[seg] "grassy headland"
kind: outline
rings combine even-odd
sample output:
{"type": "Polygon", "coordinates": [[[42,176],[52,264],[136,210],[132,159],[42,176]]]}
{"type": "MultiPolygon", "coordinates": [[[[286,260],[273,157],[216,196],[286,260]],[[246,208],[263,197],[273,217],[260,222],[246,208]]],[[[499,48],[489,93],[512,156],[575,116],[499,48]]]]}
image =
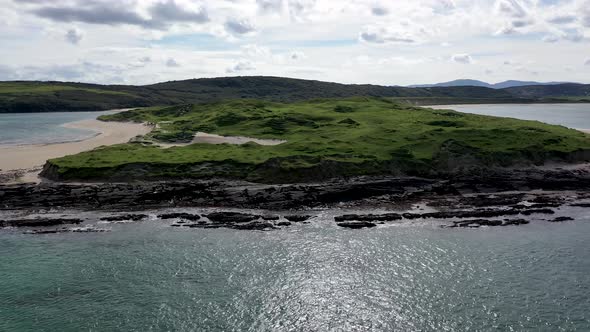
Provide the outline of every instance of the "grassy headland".
{"type": "Polygon", "coordinates": [[[48,161],[43,175],[64,180],[102,180],[175,179],[221,177],[263,182],[288,182],[317,180],[344,176],[398,174],[434,176],[464,168],[540,164],[549,160],[573,161],[590,158],[590,136],[564,127],[544,124],[539,122],[509,119],[409,106],[378,98],[357,97],[345,99],[324,99],[286,104],[255,100],[239,100],[213,103],[139,109],[101,117],[107,121],[131,121],[156,123],[159,127],[147,137],[153,140],[187,142],[199,131],[228,136],[241,136],[286,140],[282,145],[264,146],[253,143],[230,145],[193,144],[163,149],[155,145],[140,143],[121,144],[48,161]]]}

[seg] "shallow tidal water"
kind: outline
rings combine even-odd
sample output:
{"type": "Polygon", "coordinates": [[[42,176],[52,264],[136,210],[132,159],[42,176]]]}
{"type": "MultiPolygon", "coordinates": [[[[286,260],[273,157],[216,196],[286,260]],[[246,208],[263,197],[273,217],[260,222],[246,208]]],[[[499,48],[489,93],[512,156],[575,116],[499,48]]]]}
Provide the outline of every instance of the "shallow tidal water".
{"type": "Polygon", "coordinates": [[[576,129],[590,129],[590,104],[584,103],[578,103],[576,104],[492,104],[470,105],[454,105],[432,106],[434,108],[452,109],[461,112],[512,118],[527,120],[534,120],[556,125],[560,125],[576,129]]]}
{"type": "Polygon", "coordinates": [[[66,123],[84,120],[95,119],[101,115],[111,113],[107,112],[67,112],[45,113],[20,113],[0,114],[0,145],[42,144],[75,141],[89,138],[94,136],[97,133],[91,130],[62,127],[66,123]]]}
{"type": "Polygon", "coordinates": [[[576,217],[576,221],[555,224],[537,220],[528,225],[471,229],[441,229],[436,222],[416,222],[379,226],[373,229],[351,230],[337,227],[330,215],[323,213],[309,224],[298,224],[275,231],[251,231],[220,229],[190,229],[170,227],[170,223],[156,220],[134,223],[101,225],[113,229],[107,233],[27,235],[18,230],[0,230],[0,331],[399,331],[589,331],[590,326],[590,216],[587,209],[574,208],[566,214],[576,217]]]}

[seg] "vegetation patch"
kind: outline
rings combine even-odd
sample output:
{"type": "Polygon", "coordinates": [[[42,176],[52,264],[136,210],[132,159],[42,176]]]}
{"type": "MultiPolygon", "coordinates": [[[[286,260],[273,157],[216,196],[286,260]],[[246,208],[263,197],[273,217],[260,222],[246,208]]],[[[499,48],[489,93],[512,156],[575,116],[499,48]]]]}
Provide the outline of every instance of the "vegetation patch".
{"type": "Polygon", "coordinates": [[[287,141],[279,145],[267,146],[252,144],[235,145],[225,144],[214,145],[201,143],[163,149],[155,145],[127,144],[105,147],[71,156],[50,160],[44,172],[45,176],[65,180],[130,179],[202,178],[221,177],[271,183],[320,180],[329,178],[365,175],[406,174],[428,176],[436,176],[464,168],[479,168],[543,163],[548,160],[571,160],[589,157],[590,136],[572,129],[535,122],[415,107],[384,99],[359,97],[344,99],[325,99],[294,103],[278,103],[256,100],[238,100],[181,106],[139,109],[101,117],[105,120],[152,122],[160,128],[152,134],[152,139],[174,142],[187,140],[198,131],[225,136],[240,136],[287,141]],[[356,111],[344,113],[335,111],[338,106],[348,107],[356,111]]]}
{"type": "Polygon", "coordinates": [[[464,127],[466,123],[459,121],[439,120],[435,120],[437,121],[432,121],[425,123],[430,126],[443,127],[453,127],[457,128],[464,127]]]}

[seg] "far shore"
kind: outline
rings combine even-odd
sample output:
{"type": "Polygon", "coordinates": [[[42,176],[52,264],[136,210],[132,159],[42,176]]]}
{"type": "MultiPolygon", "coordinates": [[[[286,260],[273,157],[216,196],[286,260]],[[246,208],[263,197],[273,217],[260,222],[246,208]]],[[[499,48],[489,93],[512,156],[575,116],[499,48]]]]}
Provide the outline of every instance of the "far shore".
{"type": "Polygon", "coordinates": [[[32,170],[25,173],[23,177],[20,181],[29,182],[37,180],[37,174],[39,170],[45,163],[49,159],[57,158],[90,150],[102,146],[124,143],[139,135],[144,135],[150,132],[151,127],[144,124],[132,123],[110,122],[105,122],[93,119],[68,123],[63,126],[70,128],[88,129],[98,132],[96,136],[83,140],[70,142],[47,144],[37,144],[13,146],[0,146],[0,173],[5,172],[14,172],[20,170],[32,170]]]}

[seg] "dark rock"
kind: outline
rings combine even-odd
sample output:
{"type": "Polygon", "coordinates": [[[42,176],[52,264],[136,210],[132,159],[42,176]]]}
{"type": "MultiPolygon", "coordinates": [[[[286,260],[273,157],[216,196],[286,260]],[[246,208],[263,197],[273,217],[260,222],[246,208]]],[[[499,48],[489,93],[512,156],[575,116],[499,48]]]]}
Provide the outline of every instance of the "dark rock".
{"type": "Polygon", "coordinates": [[[337,223],[338,226],[347,228],[356,229],[367,228],[376,227],[376,224],[368,221],[344,221],[346,222],[341,222],[337,223]]]}
{"type": "Polygon", "coordinates": [[[268,221],[272,221],[279,220],[280,218],[280,216],[276,215],[264,215],[263,214],[262,219],[268,221]]]}
{"type": "Polygon", "coordinates": [[[389,213],[385,214],[368,214],[362,215],[354,214],[350,214],[339,216],[337,216],[334,218],[336,222],[355,221],[389,221],[402,220],[402,215],[395,213],[389,213]]]}
{"type": "Polygon", "coordinates": [[[458,227],[469,227],[470,225],[489,226],[501,226],[503,221],[499,220],[478,219],[474,219],[476,220],[455,221],[454,223],[458,225],[458,227]]]}
{"type": "Polygon", "coordinates": [[[487,209],[483,210],[459,210],[443,211],[420,214],[404,213],[403,217],[407,219],[428,218],[442,219],[455,218],[489,218],[521,214],[525,215],[538,214],[554,214],[555,212],[550,209],[511,209],[507,210],[501,209],[487,209]]]}
{"type": "Polygon", "coordinates": [[[562,217],[557,217],[551,220],[547,220],[550,222],[557,222],[570,221],[575,220],[574,218],[565,216],[560,216],[562,217]]]}
{"type": "Polygon", "coordinates": [[[505,219],[502,225],[503,226],[516,225],[520,225],[529,224],[529,221],[525,219],[505,219]]]}
{"type": "Polygon", "coordinates": [[[108,232],[111,230],[107,229],[98,228],[90,227],[84,227],[82,228],[72,228],[50,229],[37,229],[26,231],[25,230],[24,234],[46,234],[67,233],[91,233],[108,232]]]}
{"type": "Polygon", "coordinates": [[[34,235],[43,234],[51,234],[68,232],[67,230],[53,229],[38,229],[36,230],[31,230],[23,232],[23,234],[30,234],[34,235]]]}
{"type": "Polygon", "coordinates": [[[231,225],[230,228],[234,229],[243,230],[260,230],[273,229],[275,228],[273,224],[266,222],[250,222],[248,223],[243,223],[231,225]]]}
{"type": "Polygon", "coordinates": [[[242,223],[249,222],[255,220],[260,219],[260,215],[255,215],[243,213],[235,212],[214,212],[205,216],[213,222],[222,223],[242,223]]]}
{"type": "Polygon", "coordinates": [[[309,215],[286,215],[288,216],[284,216],[284,218],[292,222],[303,222],[313,217],[309,215]]]}
{"type": "Polygon", "coordinates": [[[463,228],[467,227],[471,228],[483,226],[495,227],[496,226],[520,225],[530,223],[524,219],[508,219],[500,220],[492,219],[494,220],[484,219],[473,219],[471,220],[465,220],[453,221],[454,225],[449,227],[463,227],[463,228]]]}
{"type": "MultiPolygon", "coordinates": [[[[512,207],[501,215],[519,215],[515,210],[528,210],[554,207],[567,201],[553,195],[531,193],[532,190],[563,191],[579,192],[579,199],[585,200],[575,206],[590,207],[588,191],[590,187],[590,166],[582,165],[573,169],[546,169],[532,168],[520,169],[490,168],[469,170],[448,174],[428,174],[429,178],[389,175],[370,177],[357,177],[312,183],[255,184],[230,180],[186,180],[148,181],[129,183],[75,183],[43,182],[39,184],[0,184],[0,210],[48,209],[56,207],[96,210],[138,211],[142,208],[150,209],[174,207],[221,207],[278,210],[338,206],[345,204],[349,206],[376,206],[388,208],[397,203],[413,203],[417,200],[431,201],[433,207],[439,203],[457,210],[467,210],[472,207],[477,208],[497,206],[512,207]],[[524,198],[522,193],[512,194],[488,194],[509,191],[528,191],[524,198]],[[520,203],[527,198],[534,206],[524,207],[520,203]]],[[[482,214],[461,216],[467,218],[490,218],[499,216],[497,212],[486,212],[482,214]]],[[[407,214],[405,218],[445,218],[445,215],[412,214],[407,214]]],[[[301,179],[312,181],[317,178],[310,174],[301,179]]],[[[285,182],[290,180],[287,175],[285,182]]]]}
{"type": "Polygon", "coordinates": [[[590,207],[590,203],[572,203],[574,204],[570,204],[570,206],[575,207],[583,207],[587,208],[590,207]]]}
{"type": "Polygon", "coordinates": [[[67,224],[80,224],[84,220],[80,219],[56,218],[38,218],[34,219],[26,219],[4,220],[0,220],[0,227],[5,227],[9,226],[16,227],[32,227],[49,226],[53,226],[67,224]]]}
{"type": "Polygon", "coordinates": [[[275,225],[280,226],[290,226],[291,224],[291,222],[285,221],[281,221],[283,222],[279,222],[275,225]]]}
{"type": "Polygon", "coordinates": [[[100,220],[105,221],[129,221],[127,220],[134,221],[140,221],[144,219],[148,218],[148,215],[142,214],[123,214],[125,215],[112,216],[104,217],[100,218],[100,220]]]}
{"type": "Polygon", "coordinates": [[[182,213],[164,213],[166,214],[161,214],[157,216],[160,219],[165,219],[163,220],[170,219],[183,219],[191,221],[196,221],[200,219],[201,218],[200,216],[196,214],[182,213]]]}
{"type": "Polygon", "coordinates": [[[545,208],[543,209],[533,209],[521,211],[521,214],[525,215],[540,214],[552,214],[556,213],[554,211],[550,209],[545,208]]]}
{"type": "Polygon", "coordinates": [[[75,233],[95,233],[106,232],[110,232],[110,230],[108,229],[97,228],[91,227],[86,227],[82,228],[73,228],[68,230],[75,233]]]}

